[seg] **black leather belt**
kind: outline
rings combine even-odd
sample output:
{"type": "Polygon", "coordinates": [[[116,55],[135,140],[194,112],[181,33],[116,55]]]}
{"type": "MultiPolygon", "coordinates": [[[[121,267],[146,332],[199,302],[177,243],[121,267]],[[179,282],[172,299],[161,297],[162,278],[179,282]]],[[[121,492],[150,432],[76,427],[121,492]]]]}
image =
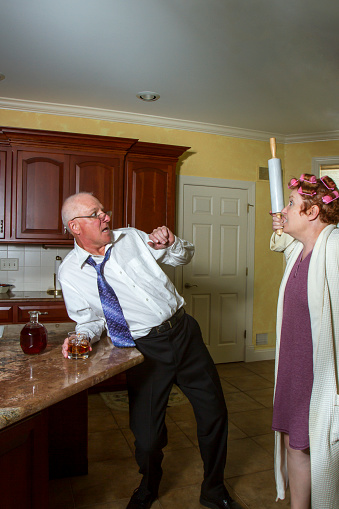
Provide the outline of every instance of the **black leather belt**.
{"type": "Polygon", "coordinates": [[[185,312],[184,308],[180,308],[171,318],[165,321],[161,324],[159,326],[153,327],[149,333],[150,334],[162,333],[167,331],[174,327],[183,316],[185,312]]]}

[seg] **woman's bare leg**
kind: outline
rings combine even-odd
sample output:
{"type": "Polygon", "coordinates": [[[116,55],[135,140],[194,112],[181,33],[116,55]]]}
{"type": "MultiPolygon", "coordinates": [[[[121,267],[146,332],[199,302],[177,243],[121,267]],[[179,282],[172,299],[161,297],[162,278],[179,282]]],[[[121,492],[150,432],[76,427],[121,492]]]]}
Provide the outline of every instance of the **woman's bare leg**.
{"type": "Polygon", "coordinates": [[[287,452],[287,463],[289,482],[291,497],[291,509],[311,509],[311,475],[309,450],[299,450],[291,449],[289,445],[289,435],[284,434],[284,441],[287,452]]]}

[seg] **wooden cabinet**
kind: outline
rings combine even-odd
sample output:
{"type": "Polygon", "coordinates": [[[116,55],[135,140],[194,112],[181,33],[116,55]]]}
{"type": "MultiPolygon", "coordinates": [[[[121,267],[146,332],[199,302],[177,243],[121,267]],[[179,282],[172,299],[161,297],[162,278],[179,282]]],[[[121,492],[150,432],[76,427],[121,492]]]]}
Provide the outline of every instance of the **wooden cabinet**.
{"type": "Polygon", "coordinates": [[[175,172],[177,160],[182,153],[182,147],[137,142],[130,150],[126,157],[125,174],[125,224],[150,233],[155,227],[166,225],[173,231],[175,230],[175,172]]]}
{"type": "Polygon", "coordinates": [[[23,301],[0,301],[0,324],[24,324],[30,321],[29,311],[37,310],[48,314],[39,315],[39,322],[46,323],[71,322],[70,318],[68,316],[64,302],[62,300],[58,301],[42,301],[30,302],[25,300],[23,301]]]}
{"type": "Polygon", "coordinates": [[[11,195],[10,187],[6,188],[6,184],[9,183],[7,177],[7,173],[11,173],[11,150],[9,149],[5,150],[0,148],[0,240],[5,238],[6,234],[10,227],[10,213],[6,218],[6,209],[9,210],[11,201],[10,199],[11,195]]]}
{"type": "Polygon", "coordinates": [[[68,156],[61,153],[46,153],[34,151],[27,151],[17,150],[14,155],[14,160],[16,191],[13,201],[12,216],[16,217],[15,226],[15,238],[24,240],[33,239],[45,242],[52,240],[62,241],[69,237],[64,234],[61,216],[61,209],[64,199],[70,195],[70,183],[68,167],[68,156]]]}
{"type": "Polygon", "coordinates": [[[105,210],[112,210],[111,228],[119,228],[123,223],[123,168],[121,160],[117,158],[105,156],[104,154],[90,155],[73,155],[70,159],[70,166],[71,194],[82,192],[92,192],[99,200],[102,204],[105,210]]]}
{"type": "Polygon", "coordinates": [[[9,305],[5,304],[0,304],[0,324],[8,324],[17,323],[15,322],[14,321],[14,306],[10,304],[9,305]]]}
{"type": "Polygon", "coordinates": [[[57,153],[26,151],[18,150],[15,154],[16,182],[16,195],[13,201],[12,216],[16,218],[15,239],[34,240],[47,243],[54,242],[62,243],[67,240],[72,244],[72,236],[64,230],[61,217],[61,210],[64,200],[72,194],[79,192],[92,192],[102,203],[107,210],[112,210],[112,228],[119,228],[122,223],[123,175],[119,158],[111,158],[101,154],[95,155],[82,154],[72,155],[57,153]]]}
{"type": "Polygon", "coordinates": [[[48,479],[85,475],[88,473],[88,398],[85,390],[49,407],[42,411],[18,423],[0,430],[0,509],[48,509],[48,479]]]}
{"type": "Polygon", "coordinates": [[[129,225],[150,232],[156,227],[166,224],[173,230],[175,229],[175,176],[177,160],[189,147],[182,147],[140,142],[136,139],[121,138],[10,128],[0,128],[0,197],[7,198],[2,201],[0,212],[0,242],[72,245],[73,240],[70,234],[64,230],[61,219],[61,209],[63,201],[67,196],[82,191],[91,192],[102,202],[104,209],[113,211],[111,227],[116,228],[129,225]]]}
{"type": "Polygon", "coordinates": [[[3,509],[48,509],[48,447],[47,414],[43,411],[17,424],[0,431],[0,468],[1,472],[0,483],[1,500],[0,504],[3,509]]]}

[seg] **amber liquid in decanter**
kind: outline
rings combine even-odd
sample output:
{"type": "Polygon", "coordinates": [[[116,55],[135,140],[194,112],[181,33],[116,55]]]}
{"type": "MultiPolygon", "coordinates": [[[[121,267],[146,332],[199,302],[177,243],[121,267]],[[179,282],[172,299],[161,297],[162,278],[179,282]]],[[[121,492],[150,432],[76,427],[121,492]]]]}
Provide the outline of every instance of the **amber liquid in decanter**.
{"type": "Polygon", "coordinates": [[[22,349],[25,354],[38,354],[42,352],[46,348],[47,344],[47,330],[43,325],[38,322],[38,315],[42,313],[38,311],[29,311],[30,317],[30,322],[25,325],[21,331],[20,336],[20,345],[22,349]]]}

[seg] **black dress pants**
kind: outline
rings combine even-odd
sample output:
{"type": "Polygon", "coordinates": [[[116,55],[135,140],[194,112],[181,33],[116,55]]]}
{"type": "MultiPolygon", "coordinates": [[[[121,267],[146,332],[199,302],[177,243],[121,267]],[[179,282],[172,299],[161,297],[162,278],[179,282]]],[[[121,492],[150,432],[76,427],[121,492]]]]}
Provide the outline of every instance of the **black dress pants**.
{"type": "MultiPolygon", "coordinates": [[[[126,371],[130,409],[130,427],[135,436],[136,460],[139,466],[139,471],[143,476],[140,486],[141,495],[153,494],[157,495],[162,473],[161,463],[163,458],[162,449],[167,445],[167,431],[165,423],[166,409],[170,392],[175,382],[189,400],[193,407],[197,424],[197,434],[204,467],[204,478],[202,484],[202,493],[214,498],[224,497],[224,472],[226,460],[228,427],[227,410],[218,373],[207,349],[203,341],[199,325],[192,316],[184,314],[175,327],[163,333],[152,333],[136,341],[136,347],[145,357],[144,362],[126,371]]],[[[178,465],[178,475],[180,475],[180,465],[178,465]]]]}

